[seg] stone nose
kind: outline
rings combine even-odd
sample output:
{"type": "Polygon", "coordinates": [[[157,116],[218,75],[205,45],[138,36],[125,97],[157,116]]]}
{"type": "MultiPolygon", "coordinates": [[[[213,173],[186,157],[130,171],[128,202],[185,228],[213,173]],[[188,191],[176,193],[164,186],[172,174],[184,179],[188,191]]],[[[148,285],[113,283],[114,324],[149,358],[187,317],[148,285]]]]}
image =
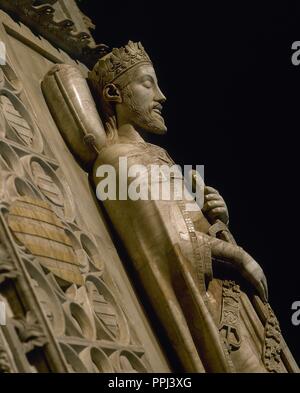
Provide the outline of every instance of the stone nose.
{"type": "Polygon", "coordinates": [[[166,99],[165,95],[164,95],[159,87],[157,87],[157,93],[155,98],[157,102],[158,101],[161,105],[162,104],[166,101],[166,99]]]}

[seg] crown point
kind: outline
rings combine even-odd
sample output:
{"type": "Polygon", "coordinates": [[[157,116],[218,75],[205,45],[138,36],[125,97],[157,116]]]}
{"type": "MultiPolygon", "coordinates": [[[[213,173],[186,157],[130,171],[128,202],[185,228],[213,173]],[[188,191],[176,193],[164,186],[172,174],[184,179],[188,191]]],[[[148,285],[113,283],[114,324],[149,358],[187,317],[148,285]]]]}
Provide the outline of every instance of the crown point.
{"type": "Polygon", "coordinates": [[[99,60],[95,66],[92,73],[91,72],[91,77],[96,84],[100,84],[104,86],[109,83],[112,83],[115,79],[128,70],[138,64],[143,63],[148,63],[152,64],[150,59],[148,55],[142,46],[141,42],[135,43],[133,41],[129,40],[127,45],[125,47],[117,48],[113,48],[111,52],[104,57],[99,60]]]}

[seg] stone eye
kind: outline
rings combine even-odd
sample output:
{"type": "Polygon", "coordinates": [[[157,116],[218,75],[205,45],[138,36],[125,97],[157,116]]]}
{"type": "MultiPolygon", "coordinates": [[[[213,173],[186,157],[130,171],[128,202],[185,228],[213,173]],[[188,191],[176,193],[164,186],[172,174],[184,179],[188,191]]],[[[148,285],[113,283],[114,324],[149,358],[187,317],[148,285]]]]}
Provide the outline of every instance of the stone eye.
{"type": "Polygon", "coordinates": [[[143,82],[143,86],[147,88],[151,88],[152,86],[152,82],[149,80],[147,80],[143,82]]]}

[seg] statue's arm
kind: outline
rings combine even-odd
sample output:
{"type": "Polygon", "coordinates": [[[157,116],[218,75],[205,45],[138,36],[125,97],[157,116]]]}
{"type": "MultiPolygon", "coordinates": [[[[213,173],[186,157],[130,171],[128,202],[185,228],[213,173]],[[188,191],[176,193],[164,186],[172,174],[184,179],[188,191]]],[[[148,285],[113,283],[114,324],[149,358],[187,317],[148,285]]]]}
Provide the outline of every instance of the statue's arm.
{"type": "Polygon", "coordinates": [[[268,290],[267,281],[264,273],[260,265],[256,262],[252,256],[248,254],[245,250],[238,246],[213,237],[202,234],[199,236],[204,236],[210,244],[212,256],[219,263],[227,263],[237,270],[249,283],[255,287],[262,300],[266,303],[268,300],[268,290]]]}

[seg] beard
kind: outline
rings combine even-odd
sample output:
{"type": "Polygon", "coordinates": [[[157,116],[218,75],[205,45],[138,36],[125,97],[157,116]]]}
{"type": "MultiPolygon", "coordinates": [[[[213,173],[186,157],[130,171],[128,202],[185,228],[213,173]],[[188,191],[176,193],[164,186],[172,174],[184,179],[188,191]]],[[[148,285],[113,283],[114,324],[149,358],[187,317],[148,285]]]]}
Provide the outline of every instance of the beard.
{"type": "Polygon", "coordinates": [[[153,105],[147,106],[143,106],[137,101],[132,93],[130,88],[126,87],[122,90],[123,103],[127,106],[128,110],[131,120],[132,124],[140,131],[142,131],[161,135],[167,133],[167,128],[164,121],[163,117],[158,113],[153,110],[154,106],[153,105]]]}

